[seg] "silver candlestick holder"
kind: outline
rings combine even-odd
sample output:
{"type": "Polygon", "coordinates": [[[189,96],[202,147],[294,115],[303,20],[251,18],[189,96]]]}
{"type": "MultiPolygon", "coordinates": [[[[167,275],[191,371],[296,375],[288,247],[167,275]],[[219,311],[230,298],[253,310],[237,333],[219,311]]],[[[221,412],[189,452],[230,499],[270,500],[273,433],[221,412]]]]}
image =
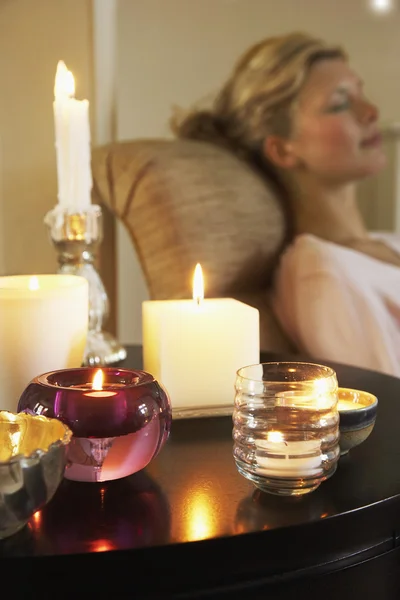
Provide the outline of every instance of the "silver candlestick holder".
{"type": "Polygon", "coordinates": [[[49,229],[51,240],[58,253],[58,273],[71,274],[82,276],[86,278],[89,284],[89,327],[84,359],[84,366],[104,366],[122,361],[127,357],[126,349],[120,344],[114,336],[102,329],[109,315],[109,300],[101,278],[95,266],[96,253],[103,236],[102,211],[99,205],[91,205],[85,210],[78,213],[69,214],[67,210],[57,206],[46,214],[45,223],[49,229]]]}

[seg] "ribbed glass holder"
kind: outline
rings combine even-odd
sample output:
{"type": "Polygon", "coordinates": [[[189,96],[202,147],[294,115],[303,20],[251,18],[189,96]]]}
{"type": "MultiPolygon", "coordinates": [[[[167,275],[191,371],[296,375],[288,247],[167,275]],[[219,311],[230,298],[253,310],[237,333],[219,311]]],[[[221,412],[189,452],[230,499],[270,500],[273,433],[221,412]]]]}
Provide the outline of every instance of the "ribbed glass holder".
{"type": "Polygon", "coordinates": [[[83,364],[87,366],[104,366],[120,362],[126,358],[126,350],[111,333],[103,330],[103,326],[109,315],[109,300],[101,278],[95,266],[96,254],[103,237],[102,211],[99,205],[90,205],[87,210],[77,213],[70,214],[67,210],[57,206],[46,214],[44,223],[48,226],[51,240],[58,254],[58,273],[64,273],[78,275],[85,277],[89,284],[89,329],[83,364]]]}
{"type": "Polygon", "coordinates": [[[293,362],[272,362],[244,367],[237,372],[235,384],[235,403],[233,415],[234,457],[238,471],[263,491],[282,496],[298,496],[311,492],[335,473],[339,456],[339,437],[338,384],[335,371],[327,366],[309,363],[293,362]]]}

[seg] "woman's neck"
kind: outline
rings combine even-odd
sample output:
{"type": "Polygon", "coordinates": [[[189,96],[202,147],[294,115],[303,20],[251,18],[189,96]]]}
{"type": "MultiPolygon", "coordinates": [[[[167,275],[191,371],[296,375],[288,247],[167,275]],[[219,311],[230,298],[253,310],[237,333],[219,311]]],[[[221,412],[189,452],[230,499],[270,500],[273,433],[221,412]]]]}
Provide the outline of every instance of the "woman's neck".
{"type": "Polygon", "coordinates": [[[346,245],[355,240],[364,240],[368,238],[368,232],[358,207],[355,194],[355,185],[348,185],[334,188],[318,185],[314,181],[314,185],[297,185],[291,196],[292,211],[294,216],[294,234],[309,233],[326,240],[339,244],[346,245]]]}
{"type": "Polygon", "coordinates": [[[292,182],[286,181],[293,217],[294,235],[305,233],[312,234],[322,239],[350,248],[380,261],[400,267],[400,254],[382,241],[371,238],[364,223],[357,204],[354,185],[344,186],[336,189],[316,185],[315,180],[311,186],[309,182],[301,181],[295,186],[292,182]]]}

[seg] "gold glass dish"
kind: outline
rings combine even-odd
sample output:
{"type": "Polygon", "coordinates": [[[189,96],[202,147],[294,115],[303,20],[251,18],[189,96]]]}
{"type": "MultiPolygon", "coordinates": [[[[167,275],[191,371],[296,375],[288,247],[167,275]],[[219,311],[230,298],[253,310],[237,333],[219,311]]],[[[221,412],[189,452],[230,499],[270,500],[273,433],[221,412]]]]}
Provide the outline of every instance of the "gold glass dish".
{"type": "Polygon", "coordinates": [[[72,434],[71,430],[59,420],[22,413],[17,414],[7,411],[0,411],[0,539],[6,538],[20,530],[28,521],[32,515],[52,498],[63,477],[66,460],[66,448],[71,440],[72,434]]]}
{"type": "Polygon", "coordinates": [[[370,435],[375,425],[378,407],[378,398],[374,395],[368,392],[354,389],[344,388],[339,388],[338,393],[338,408],[340,419],[340,449],[341,455],[347,454],[349,450],[363,443],[370,435]]]}

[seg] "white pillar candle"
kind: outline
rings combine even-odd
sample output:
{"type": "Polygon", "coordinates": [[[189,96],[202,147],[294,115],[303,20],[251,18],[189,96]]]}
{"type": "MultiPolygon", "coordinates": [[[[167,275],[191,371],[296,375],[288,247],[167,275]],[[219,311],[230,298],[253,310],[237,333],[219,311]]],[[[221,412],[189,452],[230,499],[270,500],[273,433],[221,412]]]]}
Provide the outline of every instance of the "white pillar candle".
{"type": "Polygon", "coordinates": [[[273,477],[308,477],[317,475],[321,473],[322,469],[321,444],[321,440],[287,441],[285,440],[282,433],[278,431],[272,431],[268,433],[266,440],[256,440],[256,459],[258,467],[256,471],[260,474],[273,477]]]}
{"type": "Polygon", "coordinates": [[[154,375],[166,388],[169,393],[173,409],[214,407],[220,405],[234,406],[234,386],[236,371],[245,365],[258,363],[260,356],[259,310],[231,298],[204,299],[201,269],[198,264],[196,272],[201,277],[195,283],[192,300],[145,301],[142,306],[143,332],[143,359],[144,369],[154,375]]]}
{"type": "Polygon", "coordinates": [[[73,275],[54,274],[33,276],[23,275],[0,277],[0,409],[16,412],[19,398],[26,386],[33,377],[49,371],[65,368],[80,367],[83,361],[88,327],[88,314],[89,298],[88,283],[85,278],[73,275]]]}
{"type": "Polygon", "coordinates": [[[55,96],[53,105],[55,128],[55,142],[57,159],[58,193],[59,208],[67,210],[70,214],[85,211],[91,203],[91,192],[92,184],[90,138],[89,109],[89,101],[74,99],[75,89],[74,77],[63,61],[59,61],[56,73],[54,91],[55,96]]]}

